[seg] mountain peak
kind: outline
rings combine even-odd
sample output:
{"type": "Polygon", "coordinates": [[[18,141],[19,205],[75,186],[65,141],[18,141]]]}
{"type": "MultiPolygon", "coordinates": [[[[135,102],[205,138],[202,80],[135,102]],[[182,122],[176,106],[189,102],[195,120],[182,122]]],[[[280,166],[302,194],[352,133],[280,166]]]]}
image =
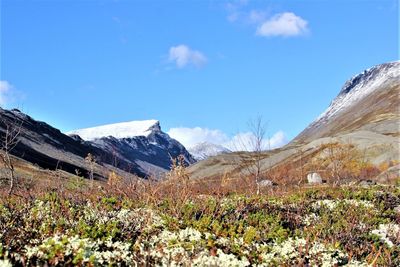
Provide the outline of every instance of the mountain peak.
{"type": "Polygon", "coordinates": [[[354,76],[345,83],[340,92],[339,95],[347,94],[355,88],[360,86],[364,86],[371,82],[375,88],[379,85],[391,79],[399,76],[400,68],[400,61],[395,61],[393,62],[385,63],[377,65],[365,70],[362,72],[354,76]]]}
{"type": "Polygon", "coordinates": [[[66,134],[71,135],[79,135],[83,140],[90,141],[104,137],[112,136],[119,139],[122,138],[129,138],[139,136],[143,136],[148,137],[152,132],[156,132],[161,131],[160,124],[158,120],[145,120],[141,121],[134,121],[118,123],[99,126],[82,129],[71,131],[66,134]]]}
{"type": "Polygon", "coordinates": [[[223,146],[207,142],[202,142],[195,145],[188,149],[188,150],[193,157],[197,160],[202,160],[212,156],[215,156],[220,154],[232,152],[229,149],[223,146]]]}
{"type": "Polygon", "coordinates": [[[383,90],[388,87],[384,86],[391,83],[395,84],[399,84],[400,70],[400,61],[385,63],[370,68],[353,77],[345,83],[337,97],[332,102],[328,109],[318,117],[315,123],[319,122],[320,123],[328,121],[332,117],[340,113],[344,112],[350,107],[354,105],[373,92],[377,90],[383,90]]]}
{"type": "Polygon", "coordinates": [[[398,104],[398,94],[400,86],[400,61],[395,61],[374,66],[354,76],[345,83],[337,97],[333,100],[328,108],[313,122],[302,132],[295,138],[293,142],[308,141],[321,137],[333,136],[341,132],[347,132],[359,129],[372,129],[380,133],[392,133],[397,124],[398,104]],[[392,118],[386,120],[382,118],[392,118]]]}

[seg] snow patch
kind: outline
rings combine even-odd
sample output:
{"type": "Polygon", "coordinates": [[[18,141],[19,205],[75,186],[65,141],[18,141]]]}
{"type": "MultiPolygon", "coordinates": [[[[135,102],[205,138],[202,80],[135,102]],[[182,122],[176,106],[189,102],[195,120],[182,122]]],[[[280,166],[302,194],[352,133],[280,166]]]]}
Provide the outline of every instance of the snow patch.
{"type": "Polygon", "coordinates": [[[119,139],[124,138],[130,138],[139,136],[143,136],[147,137],[155,130],[160,130],[159,121],[155,120],[146,120],[142,121],[135,121],[119,123],[112,124],[94,127],[76,130],[67,132],[68,135],[78,135],[84,140],[89,141],[93,141],[93,140],[111,136],[119,139]]]}
{"type": "Polygon", "coordinates": [[[199,143],[192,147],[188,149],[189,153],[197,160],[203,160],[209,157],[214,156],[225,153],[229,153],[232,151],[223,146],[207,142],[201,142],[203,143],[199,143]]]}
{"type": "Polygon", "coordinates": [[[339,113],[343,112],[350,107],[356,104],[366,96],[370,94],[374,91],[384,89],[383,85],[390,82],[399,82],[400,78],[400,62],[394,62],[390,63],[379,65],[366,70],[363,72],[353,77],[345,83],[340,93],[332,102],[328,109],[317,118],[314,123],[308,127],[323,124],[339,113]]]}

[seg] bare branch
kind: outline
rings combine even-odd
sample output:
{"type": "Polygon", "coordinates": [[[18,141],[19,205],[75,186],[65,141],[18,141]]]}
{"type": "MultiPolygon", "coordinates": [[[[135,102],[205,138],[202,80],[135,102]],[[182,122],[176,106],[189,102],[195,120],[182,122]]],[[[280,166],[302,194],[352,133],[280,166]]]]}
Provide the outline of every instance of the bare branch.
{"type": "Polygon", "coordinates": [[[264,157],[263,152],[266,148],[265,140],[266,132],[266,124],[263,120],[262,116],[258,115],[255,119],[248,121],[248,125],[251,135],[247,136],[248,140],[244,140],[244,138],[238,138],[239,144],[241,148],[251,153],[244,153],[240,154],[239,168],[244,169],[253,177],[257,188],[257,195],[260,191],[259,184],[261,176],[262,165],[262,161],[264,157]]]}
{"type": "Polygon", "coordinates": [[[0,152],[0,159],[8,173],[8,177],[9,189],[8,193],[10,196],[13,192],[16,182],[15,172],[13,160],[11,154],[12,150],[17,146],[20,140],[19,138],[22,130],[22,125],[23,121],[16,119],[12,121],[9,121],[4,118],[0,120],[5,127],[5,132],[1,135],[0,152]]]}

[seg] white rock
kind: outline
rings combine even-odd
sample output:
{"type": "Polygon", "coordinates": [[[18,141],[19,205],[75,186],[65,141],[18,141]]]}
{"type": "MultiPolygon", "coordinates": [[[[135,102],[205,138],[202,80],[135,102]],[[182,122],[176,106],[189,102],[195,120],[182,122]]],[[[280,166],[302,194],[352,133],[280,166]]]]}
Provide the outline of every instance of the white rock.
{"type": "Polygon", "coordinates": [[[308,183],[313,184],[322,184],[322,180],[321,176],[317,173],[311,173],[307,175],[307,179],[308,183]]]}
{"type": "Polygon", "coordinates": [[[259,186],[262,187],[266,187],[273,186],[273,182],[270,180],[263,180],[259,181],[259,186]]]}

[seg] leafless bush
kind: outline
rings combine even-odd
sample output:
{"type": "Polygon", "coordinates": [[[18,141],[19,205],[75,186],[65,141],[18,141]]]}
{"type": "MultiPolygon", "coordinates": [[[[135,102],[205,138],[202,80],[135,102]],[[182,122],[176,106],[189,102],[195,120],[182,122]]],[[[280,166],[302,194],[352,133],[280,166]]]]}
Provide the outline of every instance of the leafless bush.
{"type": "Polygon", "coordinates": [[[17,120],[10,122],[3,120],[2,123],[5,127],[5,132],[1,135],[0,154],[0,159],[7,173],[6,178],[9,185],[8,195],[11,195],[14,189],[16,184],[16,180],[14,164],[11,154],[14,148],[18,145],[19,141],[19,137],[21,133],[22,127],[22,121],[17,120]]]}
{"type": "Polygon", "coordinates": [[[94,169],[96,162],[96,160],[94,156],[90,153],[89,152],[85,158],[85,162],[87,163],[89,170],[89,178],[91,182],[91,186],[93,186],[94,174],[94,169]]]}
{"type": "Polygon", "coordinates": [[[263,153],[266,148],[265,140],[266,132],[266,124],[263,120],[262,116],[258,116],[254,119],[249,121],[248,125],[250,132],[249,139],[245,138],[239,138],[238,144],[233,144],[237,146],[237,150],[242,150],[250,152],[248,153],[239,153],[240,159],[238,163],[239,170],[245,171],[247,176],[251,176],[253,180],[256,187],[256,193],[259,194],[260,192],[260,183],[262,168],[262,160],[266,157],[263,153]]]}

